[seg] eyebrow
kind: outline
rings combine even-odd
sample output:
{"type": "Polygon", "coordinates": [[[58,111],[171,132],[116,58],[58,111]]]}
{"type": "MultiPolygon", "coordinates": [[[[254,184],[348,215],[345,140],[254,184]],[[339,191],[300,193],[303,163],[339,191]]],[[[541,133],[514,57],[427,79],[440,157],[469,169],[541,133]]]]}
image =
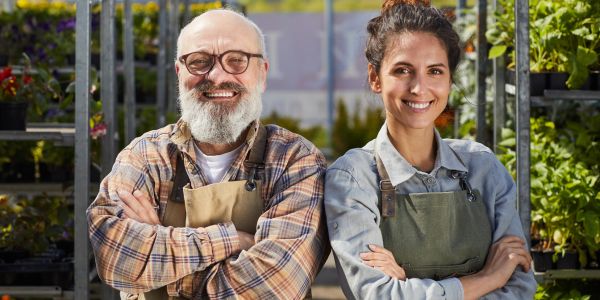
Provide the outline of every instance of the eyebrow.
{"type": "MultiPolygon", "coordinates": [[[[404,66],[413,67],[412,63],[401,61],[395,63],[394,66],[404,66]]],[[[427,68],[440,67],[447,68],[447,66],[445,64],[441,63],[435,63],[437,64],[428,65],[427,68]]]]}

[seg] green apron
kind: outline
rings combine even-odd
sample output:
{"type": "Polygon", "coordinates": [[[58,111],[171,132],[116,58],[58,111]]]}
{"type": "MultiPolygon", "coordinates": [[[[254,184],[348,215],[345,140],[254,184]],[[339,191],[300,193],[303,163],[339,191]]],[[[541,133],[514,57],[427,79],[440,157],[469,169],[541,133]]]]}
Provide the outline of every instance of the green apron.
{"type": "Polygon", "coordinates": [[[483,268],[492,238],[491,225],[482,199],[478,190],[472,190],[467,180],[467,172],[449,171],[449,178],[460,180],[461,191],[401,194],[397,194],[378,155],[376,154],[377,169],[381,180],[379,184],[381,192],[380,206],[381,218],[380,227],[385,248],[392,252],[397,262],[405,271],[407,278],[427,278],[437,280],[452,277],[458,277],[474,273],[483,268]]]}

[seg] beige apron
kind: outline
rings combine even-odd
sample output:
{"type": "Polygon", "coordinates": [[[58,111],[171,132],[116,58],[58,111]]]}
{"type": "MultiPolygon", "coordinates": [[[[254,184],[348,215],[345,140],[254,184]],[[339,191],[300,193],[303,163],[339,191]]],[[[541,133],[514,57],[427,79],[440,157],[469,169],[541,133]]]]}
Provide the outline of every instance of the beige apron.
{"type": "Polygon", "coordinates": [[[458,277],[474,273],[482,269],[492,240],[491,226],[483,200],[477,190],[472,190],[466,178],[466,172],[449,171],[449,178],[460,180],[461,191],[448,192],[414,193],[406,195],[397,195],[380,158],[376,155],[377,168],[381,179],[380,183],[381,197],[380,201],[381,219],[380,227],[385,248],[392,252],[396,261],[405,271],[408,278],[426,278],[439,280],[450,277],[458,277]]]}
{"type": "MultiPolygon", "coordinates": [[[[249,169],[249,175],[247,180],[239,181],[221,182],[194,189],[190,188],[189,178],[185,170],[182,157],[178,157],[176,173],[172,192],[167,204],[163,222],[163,226],[184,227],[204,227],[218,223],[233,222],[237,230],[253,234],[256,232],[256,226],[258,219],[264,210],[264,202],[261,196],[261,180],[254,180],[257,175],[257,169],[264,168],[264,154],[267,139],[265,127],[261,125],[249,154],[243,165],[249,169]]],[[[184,298],[168,296],[166,286],[140,295],[128,295],[121,292],[121,299],[156,300],[172,300],[184,298]]]]}

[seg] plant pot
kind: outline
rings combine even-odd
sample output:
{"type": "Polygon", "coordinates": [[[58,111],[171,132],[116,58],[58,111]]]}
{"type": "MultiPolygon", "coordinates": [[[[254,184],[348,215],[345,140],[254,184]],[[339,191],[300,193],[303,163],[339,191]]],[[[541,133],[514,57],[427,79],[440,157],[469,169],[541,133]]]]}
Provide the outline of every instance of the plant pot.
{"type": "MultiPolygon", "coordinates": [[[[530,96],[542,96],[545,88],[546,90],[547,73],[530,73],[530,96]]],[[[516,75],[515,70],[507,69],[506,73],[507,83],[511,84],[516,86],[516,75]]]]}
{"type": "Polygon", "coordinates": [[[24,131],[26,128],[26,121],[28,102],[0,102],[0,130],[11,130],[24,131]]]}
{"type": "Polygon", "coordinates": [[[531,252],[533,260],[534,268],[535,272],[544,272],[553,268],[553,262],[552,257],[554,253],[554,252],[550,250],[546,251],[540,250],[532,250],[531,252]]]}
{"type": "Polygon", "coordinates": [[[556,268],[559,269],[580,269],[579,256],[577,252],[567,252],[563,255],[559,254],[556,263],[556,268]]]}

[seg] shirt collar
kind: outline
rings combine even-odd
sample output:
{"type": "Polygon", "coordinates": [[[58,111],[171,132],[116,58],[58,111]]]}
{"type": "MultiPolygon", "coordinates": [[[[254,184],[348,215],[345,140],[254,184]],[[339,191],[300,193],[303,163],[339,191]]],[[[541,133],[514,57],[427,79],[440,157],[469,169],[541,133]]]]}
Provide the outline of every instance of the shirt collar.
{"type": "MultiPolygon", "coordinates": [[[[388,137],[387,122],[385,122],[381,128],[375,140],[375,148],[383,163],[390,178],[392,185],[395,186],[409,179],[418,172],[395,148],[388,137]]],[[[454,170],[466,172],[468,170],[460,160],[455,152],[450,147],[447,142],[442,139],[437,130],[435,130],[435,137],[438,146],[438,150],[432,174],[436,174],[442,166],[449,170],[454,170]]]]}

